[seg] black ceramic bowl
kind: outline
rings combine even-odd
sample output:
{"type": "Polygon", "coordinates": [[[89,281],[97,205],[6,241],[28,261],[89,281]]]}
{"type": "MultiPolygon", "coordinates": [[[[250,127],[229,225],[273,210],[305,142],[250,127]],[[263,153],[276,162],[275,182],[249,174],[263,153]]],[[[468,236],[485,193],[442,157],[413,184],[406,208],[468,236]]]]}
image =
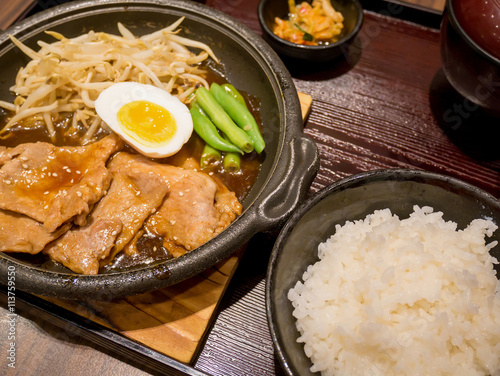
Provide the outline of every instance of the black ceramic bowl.
{"type": "Polygon", "coordinates": [[[474,104],[496,115],[500,115],[500,49],[500,31],[498,27],[500,20],[500,3],[496,1],[479,0],[469,1],[447,0],[444,17],[441,26],[441,54],[444,74],[450,83],[460,95],[474,104]]]}
{"type": "Polygon", "coordinates": [[[9,89],[19,68],[27,63],[27,58],[9,41],[8,34],[12,34],[32,48],[37,49],[37,40],[54,41],[43,31],[54,30],[68,37],[73,37],[92,29],[116,34],[118,20],[137,35],[146,34],[170,24],[182,16],[186,17],[182,24],[182,34],[209,44],[222,62],[227,79],[242,90],[261,100],[260,112],[264,126],[263,134],[267,144],[261,170],[255,184],[243,202],[243,213],[227,229],[205,244],[181,257],[156,264],[121,272],[111,272],[94,276],[77,275],[68,270],[53,270],[44,264],[38,265],[0,253],[0,283],[7,283],[7,271],[15,269],[16,288],[37,294],[65,298],[81,298],[106,299],[145,292],[176,283],[197,274],[229,256],[258,232],[270,230],[282,224],[299,203],[306,192],[319,166],[317,148],[314,142],[303,135],[300,105],[294,83],[282,62],[271,48],[248,28],[220,12],[195,2],[172,0],[108,0],[104,2],[96,1],[76,1],[52,8],[12,27],[0,35],[0,64],[1,68],[0,98],[9,101],[13,99],[9,89]]]}
{"type": "MultiPolygon", "coordinates": [[[[313,375],[309,368],[313,365],[304,353],[302,344],[296,343],[300,333],[295,328],[295,319],[292,315],[293,308],[286,294],[301,278],[308,265],[318,262],[317,252],[318,245],[335,233],[335,224],[343,225],[347,221],[359,220],[379,209],[389,208],[402,219],[407,217],[413,210],[413,205],[432,206],[435,211],[443,211],[443,219],[456,222],[460,229],[465,227],[475,218],[491,218],[498,226],[500,222],[500,201],[483,191],[457,179],[433,173],[416,170],[397,169],[373,171],[346,178],[327,187],[301,205],[288,220],[279,235],[272,252],[268,269],[266,289],[266,311],[271,334],[278,359],[288,375],[313,375]]],[[[495,258],[500,258],[500,244],[490,251],[495,258]]],[[[500,228],[487,241],[500,241],[500,228]]],[[[500,265],[496,265],[497,277],[500,273],[500,265]]]]}
{"type": "MultiPolygon", "coordinates": [[[[344,16],[344,27],[339,39],[337,42],[326,45],[311,46],[295,44],[278,37],[272,32],[276,16],[286,20],[289,10],[287,0],[260,0],[258,8],[258,17],[262,30],[264,38],[280,56],[301,60],[305,60],[313,62],[323,62],[335,59],[340,55],[347,53],[349,46],[354,40],[361,28],[364,19],[362,7],[358,0],[331,0],[332,6],[344,16]]],[[[296,1],[297,4],[302,1],[296,1]]]]}

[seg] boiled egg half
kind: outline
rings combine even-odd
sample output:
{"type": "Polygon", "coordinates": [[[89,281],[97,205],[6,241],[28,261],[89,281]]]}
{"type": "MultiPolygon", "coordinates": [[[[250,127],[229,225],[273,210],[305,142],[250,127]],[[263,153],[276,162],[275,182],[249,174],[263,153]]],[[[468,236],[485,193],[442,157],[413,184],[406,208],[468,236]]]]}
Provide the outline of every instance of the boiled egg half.
{"type": "Polygon", "coordinates": [[[98,115],[108,126],[126,142],[143,155],[154,158],[161,158],[170,156],[178,152],[189,139],[193,131],[192,119],[188,108],[178,98],[155,86],[133,82],[117,83],[102,91],[95,102],[95,108],[98,115]]]}

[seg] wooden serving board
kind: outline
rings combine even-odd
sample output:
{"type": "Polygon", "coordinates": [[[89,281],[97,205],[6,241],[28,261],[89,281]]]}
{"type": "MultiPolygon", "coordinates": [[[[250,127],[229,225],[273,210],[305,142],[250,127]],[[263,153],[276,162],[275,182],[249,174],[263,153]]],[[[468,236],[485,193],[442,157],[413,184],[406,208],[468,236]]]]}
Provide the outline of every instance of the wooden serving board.
{"type": "MultiPolygon", "coordinates": [[[[190,364],[194,361],[213,318],[219,303],[226,290],[244,252],[244,246],[230,257],[202,273],[180,283],[148,293],[110,301],[69,301],[42,297],[46,300],[96,323],[115,331],[152,349],[179,361],[190,364]]],[[[303,121],[308,116],[312,102],[312,98],[305,94],[299,93],[303,121]]]]}
{"type": "Polygon", "coordinates": [[[34,7],[37,1],[35,0],[0,0],[0,7],[2,11],[0,14],[0,30],[5,30],[19,19],[24,15],[32,8],[34,7]]]}

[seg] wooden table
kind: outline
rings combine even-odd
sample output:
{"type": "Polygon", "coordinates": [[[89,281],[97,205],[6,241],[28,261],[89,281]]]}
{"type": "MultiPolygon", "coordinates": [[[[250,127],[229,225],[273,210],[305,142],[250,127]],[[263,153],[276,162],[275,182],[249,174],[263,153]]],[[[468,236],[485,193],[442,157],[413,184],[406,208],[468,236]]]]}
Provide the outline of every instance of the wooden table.
{"type": "MultiPolygon", "coordinates": [[[[356,173],[380,168],[409,167],[424,169],[454,176],[479,186],[498,197],[500,193],[500,148],[489,136],[499,119],[492,119],[475,109],[453,91],[442,75],[439,44],[439,12],[422,13],[396,7],[387,8],[389,4],[375,0],[365,0],[365,9],[378,9],[385,16],[368,10],[360,36],[361,48],[353,50],[347,59],[320,67],[289,64],[289,68],[298,90],[311,96],[313,100],[310,114],[305,125],[305,133],[317,142],[321,156],[321,167],[310,189],[311,195],[334,181],[356,173]]],[[[274,240],[275,234],[257,234],[250,242],[243,258],[219,307],[217,317],[195,362],[183,369],[186,373],[218,375],[284,375],[275,358],[266,320],[264,291],[267,262],[274,240]]],[[[9,345],[6,334],[10,325],[4,300],[0,312],[0,373],[10,375],[142,375],[177,374],[183,372],[166,369],[151,357],[133,357],[118,346],[112,347],[82,338],[84,332],[70,324],[54,325],[48,313],[26,306],[16,320],[16,369],[8,369],[6,361],[9,345]]],[[[256,16],[257,0],[206,0],[206,4],[229,14],[260,34],[256,16]]]]}

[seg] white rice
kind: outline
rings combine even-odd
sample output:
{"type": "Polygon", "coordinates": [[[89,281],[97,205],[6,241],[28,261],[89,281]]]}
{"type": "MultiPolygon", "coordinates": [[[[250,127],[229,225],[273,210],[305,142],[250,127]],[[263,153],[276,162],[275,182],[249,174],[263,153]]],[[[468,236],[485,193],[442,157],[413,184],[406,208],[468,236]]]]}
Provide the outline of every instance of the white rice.
{"type": "Polygon", "coordinates": [[[311,371],[327,375],[343,376],[408,375],[414,376],[463,375],[500,375],[500,285],[493,267],[498,262],[489,252],[498,242],[485,243],[485,236],[491,236],[497,227],[491,220],[475,219],[465,230],[457,230],[456,223],[443,221],[442,212],[433,212],[433,208],[416,206],[409,218],[401,220],[387,209],[376,211],[364,219],[336,227],[336,233],[318,247],[320,261],[308,267],[302,278],[287,294],[294,307],[293,313],[305,352],[313,364],[311,371]]]}

